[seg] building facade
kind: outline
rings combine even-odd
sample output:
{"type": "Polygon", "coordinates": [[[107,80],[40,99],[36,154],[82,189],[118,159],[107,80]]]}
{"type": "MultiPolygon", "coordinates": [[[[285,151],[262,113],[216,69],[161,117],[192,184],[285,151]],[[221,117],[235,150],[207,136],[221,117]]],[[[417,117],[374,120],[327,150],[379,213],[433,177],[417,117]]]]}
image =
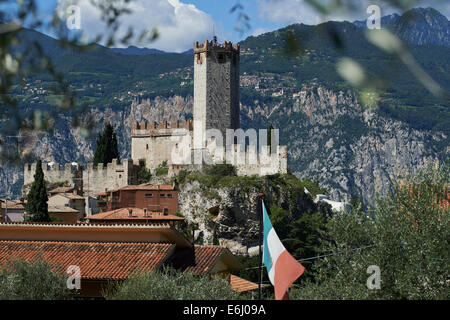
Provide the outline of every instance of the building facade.
{"type": "Polygon", "coordinates": [[[122,208],[136,208],[145,209],[150,213],[159,213],[163,215],[175,215],[178,210],[178,192],[172,185],[161,185],[144,184],[140,185],[131,185],[106,192],[106,198],[104,193],[100,194],[100,200],[98,204],[99,207],[102,212],[114,210],[122,208]]]}

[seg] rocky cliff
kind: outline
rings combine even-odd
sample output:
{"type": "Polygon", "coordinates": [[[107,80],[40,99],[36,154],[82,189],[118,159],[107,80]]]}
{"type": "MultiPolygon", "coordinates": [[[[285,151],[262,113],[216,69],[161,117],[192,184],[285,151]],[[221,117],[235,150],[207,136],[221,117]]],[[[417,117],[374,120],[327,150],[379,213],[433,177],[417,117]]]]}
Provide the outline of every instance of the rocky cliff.
{"type": "Polygon", "coordinates": [[[363,108],[351,92],[334,92],[319,85],[309,89],[295,101],[288,101],[275,106],[260,104],[256,101],[254,105],[244,107],[244,121],[250,124],[254,122],[271,124],[280,129],[280,143],[288,145],[289,163],[292,172],[300,178],[308,177],[319,181],[321,187],[327,188],[332,199],[349,201],[351,195],[360,195],[367,204],[374,205],[376,194],[384,195],[392,188],[394,181],[429,165],[437,165],[450,155],[449,138],[447,133],[416,130],[409,127],[405,123],[381,116],[376,109],[363,108]]]}
{"type": "MultiPolygon", "coordinates": [[[[416,170],[430,164],[442,162],[450,154],[449,138],[445,133],[416,130],[403,123],[380,115],[376,109],[364,109],[351,92],[336,92],[320,86],[311,86],[296,100],[288,99],[277,104],[266,104],[256,101],[251,105],[242,105],[241,110],[241,124],[247,128],[267,127],[268,122],[280,129],[280,143],[288,145],[289,158],[288,162],[292,172],[299,177],[317,180],[321,186],[327,188],[332,200],[349,200],[351,195],[361,195],[366,203],[374,205],[375,193],[382,195],[389,191],[394,180],[408,173],[409,169],[416,170]]],[[[130,135],[132,122],[146,119],[155,121],[183,119],[192,115],[192,97],[183,98],[175,96],[170,98],[157,98],[153,100],[135,101],[127,108],[119,110],[108,108],[104,110],[92,109],[85,117],[91,117],[97,129],[102,128],[106,120],[110,121],[117,130],[121,157],[130,157],[130,135]]],[[[42,134],[31,138],[26,145],[22,146],[24,153],[32,151],[35,156],[47,161],[63,163],[75,161],[87,162],[92,160],[96,136],[95,131],[86,136],[79,128],[71,128],[72,117],[61,115],[52,134],[42,134]]],[[[1,188],[0,193],[18,194],[22,181],[22,166],[14,168],[3,166],[0,170],[1,188]]]]}

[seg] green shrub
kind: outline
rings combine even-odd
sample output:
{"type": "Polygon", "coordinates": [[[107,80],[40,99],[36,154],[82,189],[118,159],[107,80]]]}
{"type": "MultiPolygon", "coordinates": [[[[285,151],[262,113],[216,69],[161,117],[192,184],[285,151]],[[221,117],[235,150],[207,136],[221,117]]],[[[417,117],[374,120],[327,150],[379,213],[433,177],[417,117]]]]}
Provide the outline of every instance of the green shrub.
{"type": "Polygon", "coordinates": [[[168,174],[168,168],[167,161],[163,161],[155,170],[156,177],[157,176],[164,176],[168,174]]]}
{"type": "Polygon", "coordinates": [[[70,293],[66,284],[66,276],[53,272],[50,265],[41,258],[29,262],[22,259],[17,259],[9,260],[0,270],[0,300],[56,300],[68,298],[70,293]]]}
{"type": "Polygon", "coordinates": [[[215,164],[209,167],[204,170],[207,175],[217,176],[221,177],[230,176],[237,176],[236,167],[230,164],[222,163],[224,164],[215,164]]]}
{"type": "Polygon", "coordinates": [[[116,300],[217,300],[235,300],[240,299],[239,294],[232,290],[227,280],[217,277],[198,277],[188,273],[183,273],[167,267],[162,269],[151,272],[138,274],[120,283],[116,284],[111,283],[109,287],[103,294],[107,299],[116,300]]]}
{"type": "Polygon", "coordinates": [[[448,276],[449,272],[448,257],[450,250],[450,209],[445,205],[448,198],[449,174],[449,166],[445,165],[437,171],[431,169],[409,178],[390,195],[378,201],[373,215],[366,215],[361,208],[349,214],[345,213],[335,214],[326,225],[326,230],[320,245],[321,252],[334,255],[315,260],[312,270],[315,275],[315,282],[307,281],[297,290],[292,290],[291,298],[306,299],[450,299],[448,276]],[[369,290],[365,285],[369,275],[366,268],[374,264],[380,268],[381,288],[369,290]]]}

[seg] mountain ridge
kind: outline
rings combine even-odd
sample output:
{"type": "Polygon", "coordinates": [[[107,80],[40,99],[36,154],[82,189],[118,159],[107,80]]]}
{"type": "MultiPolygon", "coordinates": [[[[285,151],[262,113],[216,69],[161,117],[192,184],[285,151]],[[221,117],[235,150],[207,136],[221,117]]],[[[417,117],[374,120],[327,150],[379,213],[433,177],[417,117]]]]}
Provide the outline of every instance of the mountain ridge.
{"type": "MultiPolygon", "coordinates": [[[[300,176],[319,179],[322,185],[326,186],[335,200],[346,199],[350,194],[362,195],[367,203],[373,203],[375,191],[388,191],[392,182],[400,173],[393,169],[420,166],[445,159],[449,153],[449,104],[431,97],[401,65],[395,65],[393,59],[366,42],[362,30],[350,22],[329,22],[317,26],[293,25],[255,37],[249,37],[241,43],[241,124],[243,128],[266,128],[271,124],[281,130],[281,143],[288,144],[291,170],[300,176]],[[335,65],[341,55],[347,55],[358,61],[367,68],[369,75],[380,73],[393,77],[390,83],[381,88],[377,109],[372,117],[362,104],[362,93],[348,86],[336,71],[335,65]],[[285,35],[293,30],[306,49],[302,55],[290,57],[284,55],[285,35]],[[390,127],[395,128],[402,138],[393,137],[390,127]],[[327,35],[331,32],[339,38],[340,43],[327,35]],[[403,154],[396,159],[385,154],[403,154]],[[370,166],[365,166],[363,162],[370,162],[370,166]]],[[[128,157],[130,153],[129,131],[132,121],[153,121],[174,120],[192,117],[193,69],[193,57],[186,54],[167,54],[125,55],[101,46],[95,47],[93,53],[59,50],[54,39],[44,38],[56,65],[69,79],[76,90],[79,103],[90,105],[89,112],[98,128],[110,120],[116,129],[121,143],[121,157],[128,157]]],[[[72,115],[61,113],[53,136],[46,134],[30,144],[29,150],[35,150],[43,160],[63,163],[75,161],[86,162],[91,161],[95,143],[95,135],[86,138],[78,128],[71,128],[72,115]]],[[[17,86],[12,93],[19,101],[21,112],[32,113],[37,109],[56,108],[56,98],[49,93],[38,93],[50,87],[52,79],[40,74],[33,74],[26,82],[26,88],[17,86]]],[[[450,50],[447,46],[428,45],[410,45],[411,52],[446,89],[450,89],[450,78],[448,74],[450,50]]],[[[8,184],[0,187],[0,192],[16,193],[20,186],[22,168],[10,169],[0,167],[0,178],[8,184]]]]}

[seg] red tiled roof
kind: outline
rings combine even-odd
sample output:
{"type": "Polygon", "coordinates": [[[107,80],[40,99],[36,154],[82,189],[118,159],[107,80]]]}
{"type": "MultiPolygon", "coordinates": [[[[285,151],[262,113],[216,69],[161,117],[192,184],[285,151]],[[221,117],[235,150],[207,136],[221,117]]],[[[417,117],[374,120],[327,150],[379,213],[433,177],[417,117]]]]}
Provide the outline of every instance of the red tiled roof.
{"type": "Polygon", "coordinates": [[[48,212],[51,213],[79,213],[79,211],[70,207],[60,206],[48,206],[48,212]]]}
{"type": "Polygon", "coordinates": [[[114,210],[103,212],[86,217],[90,220],[100,220],[104,221],[111,220],[142,220],[142,219],[151,221],[152,220],[164,221],[179,220],[184,220],[184,218],[173,215],[162,215],[159,211],[158,213],[154,212],[148,212],[148,217],[144,217],[144,210],[141,208],[122,208],[114,210]],[[132,217],[129,217],[129,209],[133,210],[132,211],[132,217]]]}
{"type": "Polygon", "coordinates": [[[146,184],[143,184],[139,185],[128,185],[111,191],[128,190],[163,190],[167,191],[174,190],[172,186],[170,185],[162,185],[146,184]]]}
{"type": "Polygon", "coordinates": [[[4,265],[8,258],[19,257],[29,261],[36,258],[41,254],[44,259],[54,266],[55,271],[64,272],[71,265],[76,265],[80,267],[82,279],[111,279],[115,280],[124,279],[131,275],[135,271],[139,270],[146,271],[151,271],[158,268],[172,253],[175,248],[175,244],[169,243],[124,243],[80,242],[44,241],[22,241],[0,240],[0,266],[4,265]]]}
{"type": "Polygon", "coordinates": [[[70,193],[58,193],[54,194],[49,198],[57,196],[62,196],[72,200],[84,200],[84,197],[81,196],[76,194],[70,193]]]}
{"type": "MultiPolygon", "coordinates": [[[[173,265],[177,268],[181,269],[185,272],[191,273],[195,275],[205,275],[211,272],[214,267],[223,255],[229,254],[230,259],[236,260],[235,259],[232,254],[227,248],[218,246],[210,245],[195,245],[194,250],[185,249],[184,252],[179,251],[173,258],[173,265]]],[[[234,267],[234,269],[240,269],[242,266],[237,260],[231,263],[239,266],[238,268],[234,267]]],[[[233,269],[233,268],[230,264],[230,269],[233,269]]]]}
{"type": "Polygon", "coordinates": [[[19,201],[21,200],[10,200],[0,199],[1,207],[3,209],[24,209],[24,204],[26,204],[19,201]]]}
{"type": "Polygon", "coordinates": [[[72,187],[58,187],[49,191],[50,194],[59,193],[63,193],[74,192],[72,191],[76,188],[72,187]]]}
{"type": "Polygon", "coordinates": [[[259,288],[257,284],[239,277],[234,275],[230,275],[230,284],[233,290],[237,291],[238,292],[242,292],[256,290],[259,288]]]}

